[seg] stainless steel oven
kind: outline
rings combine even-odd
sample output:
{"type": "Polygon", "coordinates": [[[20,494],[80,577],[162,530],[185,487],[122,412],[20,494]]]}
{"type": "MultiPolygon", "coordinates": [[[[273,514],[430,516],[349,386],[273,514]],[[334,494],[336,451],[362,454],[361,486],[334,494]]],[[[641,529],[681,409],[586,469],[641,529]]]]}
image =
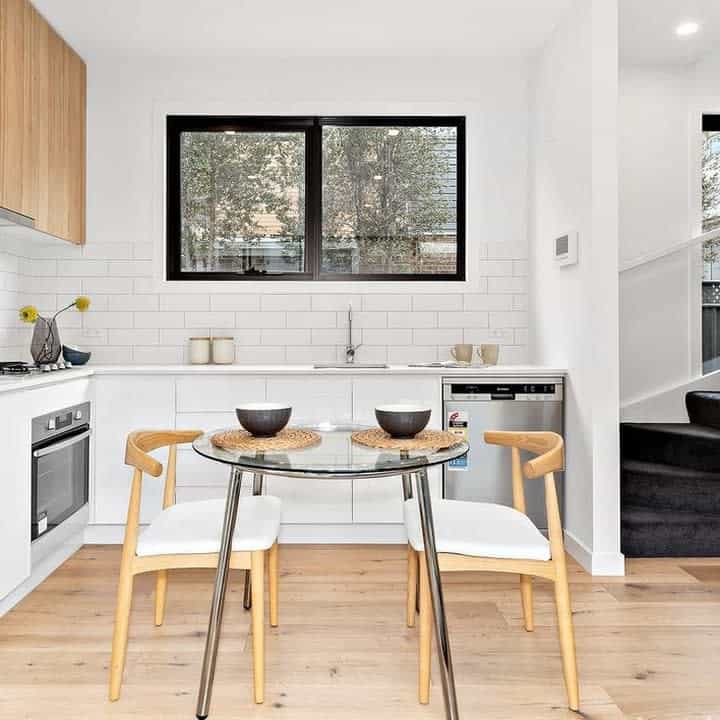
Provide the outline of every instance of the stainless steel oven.
{"type": "Polygon", "coordinates": [[[31,539],[35,540],[56,527],[88,503],[89,477],[90,403],[84,403],[32,419],[32,466],[31,539]]]}

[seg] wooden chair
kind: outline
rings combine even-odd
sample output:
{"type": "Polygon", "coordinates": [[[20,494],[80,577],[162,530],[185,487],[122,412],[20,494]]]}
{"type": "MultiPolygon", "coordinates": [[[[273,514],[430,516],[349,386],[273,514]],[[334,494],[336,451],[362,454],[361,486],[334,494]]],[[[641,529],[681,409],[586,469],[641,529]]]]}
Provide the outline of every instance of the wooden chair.
{"type": "MultiPolygon", "coordinates": [[[[135,431],[127,437],[125,463],[134,468],[121,562],[111,659],[109,699],[113,701],[119,698],[126,655],[134,575],[156,571],[155,625],[163,625],[169,569],[190,568],[215,568],[217,564],[225,501],[221,499],[175,504],[177,445],[191,442],[203,432],[187,430],[135,431]],[[163,473],[163,465],[147,453],[162,447],[169,447],[162,511],[142,533],[138,535],[143,472],[157,478],[163,473]]],[[[270,496],[243,497],[239,504],[230,565],[234,569],[250,569],[252,584],[252,607],[251,616],[255,703],[262,703],[264,698],[264,634],[263,621],[265,556],[268,556],[270,625],[278,625],[278,550],[277,539],[280,521],[280,499],[270,496]]]]}
{"type": "MultiPolygon", "coordinates": [[[[534,631],[532,575],[552,580],[554,585],[563,671],[569,708],[578,711],[579,697],[575,644],[562,530],[554,474],[564,467],[563,438],[553,432],[519,432],[489,431],[484,434],[485,442],[511,448],[513,508],[501,505],[447,500],[434,500],[433,512],[440,571],[490,571],[520,574],[520,590],[525,630],[534,631]],[[526,515],[524,478],[534,479],[544,477],[549,541],[526,515]],[[520,450],[529,451],[537,456],[522,465],[520,450]]],[[[405,521],[409,541],[407,603],[408,626],[414,626],[416,599],[416,580],[419,571],[419,702],[429,703],[432,620],[432,608],[417,501],[411,498],[405,501],[405,521]]]]}

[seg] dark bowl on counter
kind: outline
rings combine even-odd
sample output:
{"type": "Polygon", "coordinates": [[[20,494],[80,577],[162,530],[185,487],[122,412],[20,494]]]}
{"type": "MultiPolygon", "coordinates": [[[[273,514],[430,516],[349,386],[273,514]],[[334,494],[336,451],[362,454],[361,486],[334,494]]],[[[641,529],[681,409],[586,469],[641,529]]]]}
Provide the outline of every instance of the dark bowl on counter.
{"type": "Polygon", "coordinates": [[[84,351],[78,348],[65,345],[62,345],[62,351],[63,359],[67,362],[71,363],[74,366],[78,366],[86,364],[89,360],[92,353],[88,351],[84,351]]]}
{"type": "Polygon", "coordinates": [[[292,407],[283,403],[261,402],[243,404],[236,407],[236,415],[241,426],[255,437],[265,438],[274,436],[284,428],[288,423],[292,413],[292,407]]]}
{"type": "Polygon", "coordinates": [[[381,428],[393,438],[412,438],[422,431],[428,424],[431,414],[431,409],[421,406],[405,404],[396,404],[394,405],[382,405],[375,408],[375,416],[381,428]]]}

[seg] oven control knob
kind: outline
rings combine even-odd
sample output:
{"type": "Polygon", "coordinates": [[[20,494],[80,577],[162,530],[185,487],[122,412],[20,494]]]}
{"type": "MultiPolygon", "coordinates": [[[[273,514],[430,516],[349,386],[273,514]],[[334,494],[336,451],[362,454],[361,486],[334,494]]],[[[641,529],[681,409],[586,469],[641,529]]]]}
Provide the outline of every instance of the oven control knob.
{"type": "Polygon", "coordinates": [[[56,428],[56,423],[55,418],[52,418],[48,420],[47,427],[48,430],[55,430],[56,428]]]}
{"type": "Polygon", "coordinates": [[[50,367],[48,364],[43,364],[40,369],[41,369],[42,372],[49,372],[51,368],[50,367]]]}
{"type": "Polygon", "coordinates": [[[77,410],[74,416],[75,420],[81,420],[83,416],[83,414],[81,410],[77,410]]]}
{"type": "Polygon", "coordinates": [[[55,363],[51,363],[53,364],[49,365],[49,369],[52,371],[58,370],[59,368],[57,364],[55,363]]]}

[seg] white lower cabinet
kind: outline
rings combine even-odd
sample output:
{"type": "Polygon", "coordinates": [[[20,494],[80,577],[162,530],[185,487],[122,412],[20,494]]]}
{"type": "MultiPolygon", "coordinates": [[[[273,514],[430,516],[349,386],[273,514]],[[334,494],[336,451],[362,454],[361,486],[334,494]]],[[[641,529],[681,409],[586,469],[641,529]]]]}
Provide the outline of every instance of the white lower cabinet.
{"type": "Polygon", "coordinates": [[[299,478],[284,478],[277,476],[268,476],[265,481],[268,494],[276,495],[282,499],[282,522],[286,524],[340,524],[353,522],[352,509],[352,480],[307,480],[299,478]]]}
{"type": "MultiPolygon", "coordinates": [[[[93,522],[101,524],[124,524],[126,519],[132,472],[124,463],[126,438],[130,431],[142,429],[172,429],[175,423],[175,381],[174,377],[148,376],[124,376],[102,376],[95,381],[95,469],[93,522]]],[[[145,476],[142,490],[141,522],[148,523],[162,508],[163,479],[145,476]]],[[[153,454],[162,462],[166,462],[166,452],[159,451],[153,454]]]]}

